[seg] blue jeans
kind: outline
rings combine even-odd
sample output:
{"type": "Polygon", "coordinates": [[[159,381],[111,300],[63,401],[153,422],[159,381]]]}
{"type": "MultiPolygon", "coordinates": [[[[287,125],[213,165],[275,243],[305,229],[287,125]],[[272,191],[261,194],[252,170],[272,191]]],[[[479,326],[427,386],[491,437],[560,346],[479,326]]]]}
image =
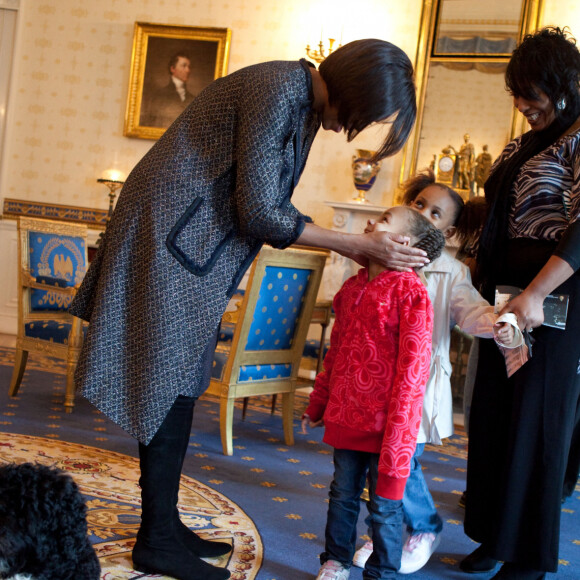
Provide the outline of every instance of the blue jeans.
{"type": "Polygon", "coordinates": [[[403,500],[403,506],[404,522],[407,526],[407,530],[411,535],[415,535],[428,532],[436,534],[440,533],[443,526],[443,522],[438,513],[422,472],[422,467],[418,459],[422,454],[424,450],[425,444],[417,444],[415,452],[411,460],[411,466],[410,475],[406,484],[403,500]]]}
{"type": "Polygon", "coordinates": [[[401,528],[403,523],[402,500],[390,500],[376,495],[379,454],[339,449],[334,449],[334,478],[330,486],[328,515],[325,533],[325,550],[320,557],[322,565],[328,560],[336,560],[349,569],[352,565],[357,535],[357,526],[360,509],[360,497],[365,485],[368,471],[369,489],[369,500],[368,505],[370,524],[373,542],[373,552],[368,560],[363,573],[363,579],[378,579],[383,580],[395,578],[401,562],[402,544],[401,528]]]}

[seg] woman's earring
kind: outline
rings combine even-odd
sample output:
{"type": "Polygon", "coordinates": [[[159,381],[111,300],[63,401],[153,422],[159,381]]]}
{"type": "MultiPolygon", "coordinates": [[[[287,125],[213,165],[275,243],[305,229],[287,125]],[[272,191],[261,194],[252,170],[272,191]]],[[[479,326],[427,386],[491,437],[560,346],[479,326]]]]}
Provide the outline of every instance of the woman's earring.
{"type": "Polygon", "coordinates": [[[566,101],[565,97],[563,97],[557,102],[556,106],[558,110],[563,111],[566,107],[566,101]]]}

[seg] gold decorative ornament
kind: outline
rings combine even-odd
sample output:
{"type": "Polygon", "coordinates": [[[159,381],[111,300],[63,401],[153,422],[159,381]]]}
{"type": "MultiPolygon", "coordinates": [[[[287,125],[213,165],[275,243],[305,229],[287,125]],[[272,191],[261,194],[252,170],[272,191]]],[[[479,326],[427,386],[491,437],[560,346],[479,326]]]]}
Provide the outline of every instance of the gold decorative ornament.
{"type": "Polygon", "coordinates": [[[435,168],[435,173],[437,181],[451,186],[453,184],[456,160],[456,155],[453,153],[440,153],[438,156],[435,168]]]}
{"type": "MultiPolygon", "coordinates": [[[[311,59],[320,64],[324,59],[334,51],[334,44],[337,40],[333,38],[328,38],[328,48],[326,48],[324,44],[322,38],[318,44],[318,50],[311,49],[309,43],[305,49],[306,55],[311,59]]],[[[337,48],[339,48],[343,45],[340,42],[337,48]]]]}

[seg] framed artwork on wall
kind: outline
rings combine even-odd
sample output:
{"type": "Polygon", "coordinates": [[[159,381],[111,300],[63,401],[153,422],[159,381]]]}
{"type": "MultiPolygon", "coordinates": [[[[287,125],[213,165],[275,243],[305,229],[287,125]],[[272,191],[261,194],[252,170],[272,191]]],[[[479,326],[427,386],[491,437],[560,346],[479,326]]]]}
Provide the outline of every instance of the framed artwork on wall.
{"type": "Polygon", "coordinates": [[[158,139],[175,119],[203,89],[216,79],[227,74],[227,70],[232,30],[225,28],[208,28],[188,26],[178,26],[136,22],[134,31],[129,88],[125,118],[124,136],[148,139],[158,139]]]}

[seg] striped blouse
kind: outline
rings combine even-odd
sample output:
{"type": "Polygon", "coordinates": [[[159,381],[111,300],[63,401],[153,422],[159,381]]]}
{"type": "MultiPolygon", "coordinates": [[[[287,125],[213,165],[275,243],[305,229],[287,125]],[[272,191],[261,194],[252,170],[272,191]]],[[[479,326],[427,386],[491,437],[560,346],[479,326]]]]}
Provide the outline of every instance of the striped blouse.
{"type": "MultiPolygon", "coordinates": [[[[537,155],[528,160],[522,167],[512,187],[512,197],[510,208],[508,231],[508,237],[559,241],[569,224],[578,220],[580,216],[580,130],[561,138],[537,155]]],[[[507,145],[492,167],[492,173],[499,162],[512,156],[521,147],[521,138],[518,137],[507,145]]]]}

